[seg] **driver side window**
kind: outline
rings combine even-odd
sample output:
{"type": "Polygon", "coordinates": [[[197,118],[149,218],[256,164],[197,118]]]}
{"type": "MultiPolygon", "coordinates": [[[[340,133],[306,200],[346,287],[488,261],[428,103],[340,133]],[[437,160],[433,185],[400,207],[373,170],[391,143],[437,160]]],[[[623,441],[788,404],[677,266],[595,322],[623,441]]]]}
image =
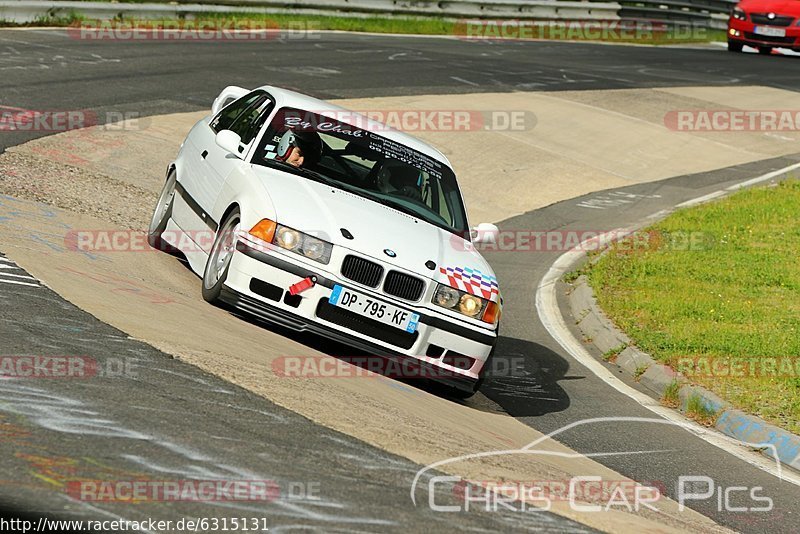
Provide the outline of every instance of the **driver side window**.
{"type": "Polygon", "coordinates": [[[255,91],[235,101],[227,106],[211,121],[210,126],[215,133],[225,130],[231,129],[236,119],[252,106],[258,103],[260,99],[266,98],[264,91],[255,91]]]}
{"type": "Polygon", "coordinates": [[[240,136],[242,145],[246,145],[250,144],[260,130],[271,111],[274,104],[270,98],[265,93],[242,113],[239,116],[229,128],[240,136]]]}

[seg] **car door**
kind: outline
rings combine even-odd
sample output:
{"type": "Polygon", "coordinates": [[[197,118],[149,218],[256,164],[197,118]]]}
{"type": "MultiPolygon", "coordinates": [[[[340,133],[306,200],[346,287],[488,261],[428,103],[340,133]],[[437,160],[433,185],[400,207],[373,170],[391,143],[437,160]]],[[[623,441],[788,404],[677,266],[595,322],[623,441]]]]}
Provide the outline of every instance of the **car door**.
{"type": "MultiPolygon", "coordinates": [[[[189,137],[193,146],[190,152],[197,155],[197,159],[192,166],[192,180],[185,185],[186,191],[194,202],[194,215],[215,231],[217,221],[211,222],[208,217],[221,190],[225,179],[235,166],[243,164],[241,157],[245,152],[245,145],[240,147],[240,155],[229,154],[216,144],[215,137],[220,130],[237,129],[244,132],[251,123],[253,114],[258,112],[270,98],[262,89],[248,94],[225,107],[206,125],[202,125],[189,137]]],[[[182,228],[196,228],[197,224],[193,221],[177,221],[182,228]]]]}

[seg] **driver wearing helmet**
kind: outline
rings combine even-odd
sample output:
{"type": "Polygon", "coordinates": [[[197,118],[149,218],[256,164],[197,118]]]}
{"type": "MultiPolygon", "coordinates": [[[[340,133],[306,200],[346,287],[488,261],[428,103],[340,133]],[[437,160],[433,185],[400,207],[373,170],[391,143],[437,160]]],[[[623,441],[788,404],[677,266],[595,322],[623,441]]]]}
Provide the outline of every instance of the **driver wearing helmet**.
{"type": "Polygon", "coordinates": [[[297,131],[289,130],[282,135],[278,150],[278,158],[288,164],[300,168],[313,168],[320,160],[322,153],[322,141],[317,132],[313,131],[297,131]]]}

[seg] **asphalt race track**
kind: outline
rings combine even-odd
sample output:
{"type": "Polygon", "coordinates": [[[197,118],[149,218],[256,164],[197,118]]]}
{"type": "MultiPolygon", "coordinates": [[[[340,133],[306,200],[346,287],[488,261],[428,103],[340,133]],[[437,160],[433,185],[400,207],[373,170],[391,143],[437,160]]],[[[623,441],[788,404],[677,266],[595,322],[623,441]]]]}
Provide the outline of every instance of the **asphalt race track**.
{"type": "MultiPolygon", "coordinates": [[[[327,531],[443,530],[449,528],[500,531],[524,528],[556,532],[591,530],[555,514],[459,514],[457,519],[408,502],[408,485],[420,466],[309,421],[243,389],[180,362],[100,322],[34,282],[34,286],[0,284],[0,336],[3,354],[86,354],[99,359],[125,355],[142,362],[131,379],[8,385],[0,390],[4,436],[0,449],[7,460],[0,469],[0,501],[14,512],[57,517],[138,516],[142,513],[124,503],[75,506],[61,495],[11,483],[34,473],[54,479],[149,476],[220,477],[276,480],[283,489],[298,481],[297,495],[283,493],[270,510],[276,525],[327,531]],[[57,465],[37,464],[37,451],[64,459],[57,465]],[[322,501],[308,497],[314,483],[325,489],[322,501]],[[189,449],[175,443],[188,440],[196,445],[189,449]]],[[[154,115],[206,109],[225,84],[249,87],[270,83],[326,98],[491,92],[611,89],[699,85],[711,86],[760,85],[796,91],[800,86],[797,58],[731,54],[715,47],[660,48],[566,43],[491,43],[438,39],[321,33],[317,39],[218,43],[138,42],[134,44],[72,40],[59,30],[0,31],[0,105],[39,110],[86,109],[154,115]]],[[[526,356],[524,372],[511,377],[489,378],[481,392],[512,416],[543,433],[553,432],[575,421],[600,417],[652,417],[652,413],[615,391],[577,363],[547,334],[537,317],[533,298],[538,283],[560,252],[526,254],[486,253],[502,285],[506,307],[498,359],[526,356]]],[[[632,479],[659,482],[674,499],[679,476],[710,476],[720,488],[760,486],[775,503],[772,512],[759,514],[724,511],[713,498],[688,505],[724,526],[743,532],[800,532],[800,488],[759,470],[676,427],[607,422],[560,433],[557,440],[632,479]]],[[[561,202],[499,223],[500,229],[612,229],[636,223],[659,210],[799,161],[800,154],[614,190],[630,194],[631,201],[608,209],[585,209],[578,205],[603,193],[561,202]]],[[[164,517],[220,516],[220,510],[187,503],[179,510],[163,508],[164,517]]],[[[47,132],[1,132],[0,152],[47,132]]]]}
{"type": "MultiPolygon", "coordinates": [[[[211,479],[272,481],[281,492],[269,505],[269,526],[285,530],[300,529],[339,532],[447,529],[448,517],[421,506],[416,513],[408,514],[408,482],[419,469],[417,465],[315,424],[264,399],[178,361],[102,323],[66,302],[47,288],[1,284],[0,293],[4,318],[0,332],[8,354],[82,354],[97,361],[108,376],[90,382],[53,381],[46,386],[5,383],[1,393],[4,441],[0,444],[5,461],[0,496],[4,510],[60,519],[102,519],[121,517],[135,522],[147,518],[254,516],[263,515],[262,503],[179,503],[163,503],[145,514],[125,502],[70,505],[64,493],[42,492],[9,481],[24,479],[29,470],[54,481],[83,479],[102,480],[109,475],[125,480],[145,478],[161,480],[177,476],[211,479]],[[31,418],[36,424],[25,424],[24,419],[31,418]]],[[[498,531],[535,526],[549,532],[592,532],[581,525],[552,514],[540,513],[534,519],[516,514],[472,514],[461,526],[479,531],[498,531]]]]}

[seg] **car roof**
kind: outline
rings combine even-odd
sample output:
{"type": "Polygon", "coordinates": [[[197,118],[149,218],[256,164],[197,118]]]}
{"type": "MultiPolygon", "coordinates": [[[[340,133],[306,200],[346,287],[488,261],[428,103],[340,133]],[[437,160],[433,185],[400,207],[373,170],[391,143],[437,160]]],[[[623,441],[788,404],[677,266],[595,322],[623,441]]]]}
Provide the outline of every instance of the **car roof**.
{"type": "Polygon", "coordinates": [[[331,115],[340,122],[359,127],[365,123],[369,125],[371,130],[386,138],[409,147],[441,162],[452,168],[448,159],[437,149],[417,138],[393,128],[348,109],[317,98],[283,88],[272,86],[259,87],[271,94],[276,100],[276,104],[281,107],[286,106],[315,112],[324,115],[331,115]],[[347,114],[342,117],[335,114],[339,111],[344,111],[362,117],[358,125],[346,120],[347,114]]]}

